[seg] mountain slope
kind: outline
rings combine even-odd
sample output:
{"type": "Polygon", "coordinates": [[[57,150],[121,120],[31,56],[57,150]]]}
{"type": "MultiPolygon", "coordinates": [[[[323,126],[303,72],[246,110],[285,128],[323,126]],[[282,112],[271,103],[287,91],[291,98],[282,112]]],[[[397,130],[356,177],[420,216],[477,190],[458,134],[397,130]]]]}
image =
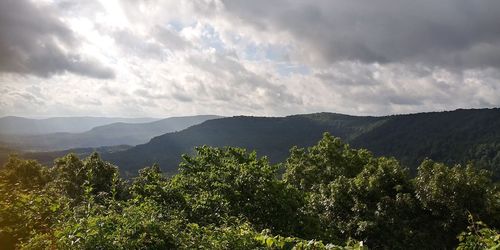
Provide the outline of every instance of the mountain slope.
{"type": "Polygon", "coordinates": [[[288,155],[289,148],[293,146],[310,146],[320,138],[324,131],[341,138],[359,148],[366,148],[378,155],[395,156],[413,170],[426,157],[449,163],[462,163],[468,160],[477,160],[483,157],[484,167],[495,168],[496,158],[500,163],[500,153],[494,149],[500,148],[500,109],[463,110],[379,117],[360,117],[326,113],[275,118],[253,117],[233,117],[208,121],[185,130],[156,137],[146,144],[140,145],[124,151],[102,155],[106,159],[120,166],[123,172],[134,175],[137,169],[156,162],[167,172],[174,173],[182,153],[190,153],[195,146],[205,145],[218,146],[237,146],[257,151],[261,155],[267,155],[272,162],[283,161],[288,155]]]}
{"type": "Polygon", "coordinates": [[[479,160],[484,157],[493,159],[498,158],[495,163],[485,164],[491,166],[481,166],[488,168],[499,168],[496,172],[500,172],[500,151],[496,153],[486,152],[488,148],[500,146],[500,109],[481,109],[479,110],[459,110],[444,112],[422,113],[417,114],[392,116],[387,122],[351,141],[352,146],[367,148],[379,155],[388,155],[396,157],[406,165],[413,167],[427,157],[442,162],[450,164],[457,163],[465,163],[470,160],[479,160]]]}
{"type": "Polygon", "coordinates": [[[255,150],[262,155],[267,155],[272,162],[280,161],[287,157],[289,149],[294,145],[303,146],[312,145],[320,139],[323,132],[327,131],[343,138],[349,139],[379,126],[385,121],[385,117],[359,117],[335,114],[321,113],[322,114],[300,115],[276,118],[264,117],[233,117],[207,121],[179,132],[166,134],[152,139],[149,143],[137,146],[128,150],[112,154],[106,154],[102,156],[121,167],[122,171],[134,174],[138,168],[158,162],[166,172],[175,173],[181,154],[191,152],[194,147],[202,145],[219,146],[235,146],[255,150]]]}
{"type": "Polygon", "coordinates": [[[145,143],[155,136],[184,129],[190,126],[200,123],[209,119],[220,118],[217,116],[204,115],[200,116],[173,117],[146,123],[117,123],[96,127],[88,131],[81,133],[58,133],[38,135],[27,135],[23,136],[15,135],[0,135],[0,141],[11,148],[15,148],[23,150],[36,150],[41,151],[62,150],[70,148],[98,147],[103,146],[122,145],[120,144],[135,145],[145,143]]]}
{"type": "Polygon", "coordinates": [[[151,122],[159,119],[151,118],[117,118],[95,117],[58,117],[43,119],[33,119],[20,117],[8,116],[0,118],[0,134],[9,135],[30,135],[54,133],[60,132],[73,133],[80,133],[89,130],[94,127],[118,122],[139,123],[151,122]]]}

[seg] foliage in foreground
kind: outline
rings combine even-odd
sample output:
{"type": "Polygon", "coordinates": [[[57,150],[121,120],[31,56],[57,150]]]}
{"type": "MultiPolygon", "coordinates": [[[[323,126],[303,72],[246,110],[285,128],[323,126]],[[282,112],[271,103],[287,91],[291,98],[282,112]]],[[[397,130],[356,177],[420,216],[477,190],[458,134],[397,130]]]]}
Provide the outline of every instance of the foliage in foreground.
{"type": "Polygon", "coordinates": [[[352,149],[338,139],[326,134],[318,144],[308,149],[292,148],[288,159],[283,164],[271,165],[266,158],[258,158],[255,153],[232,147],[221,148],[199,147],[194,156],[184,156],[177,175],[167,178],[156,165],[142,169],[137,177],[131,180],[124,180],[119,176],[117,167],[103,161],[95,153],[82,161],[72,154],[56,160],[53,167],[44,167],[34,161],[11,158],[0,172],[0,245],[7,249],[252,249],[363,249],[367,248],[414,249],[434,249],[453,248],[466,249],[499,248],[500,238],[497,228],[500,224],[500,194],[497,183],[491,182],[488,172],[469,166],[448,166],[428,160],[422,163],[415,178],[393,158],[375,157],[368,151],[352,149]]]}
{"type": "Polygon", "coordinates": [[[484,223],[480,221],[474,221],[473,217],[469,215],[470,224],[467,231],[460,234],[459,237],[460,243],[457,249],[461,250],[472,249],[500,249],[500,233],[496,230],[490,228],[484,223]]]}

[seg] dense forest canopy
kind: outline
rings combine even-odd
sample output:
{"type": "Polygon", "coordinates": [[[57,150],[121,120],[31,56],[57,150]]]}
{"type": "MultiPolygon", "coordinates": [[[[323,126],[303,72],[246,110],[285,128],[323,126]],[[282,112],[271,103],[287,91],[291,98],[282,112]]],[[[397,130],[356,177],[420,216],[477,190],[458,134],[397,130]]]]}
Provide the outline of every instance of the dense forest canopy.
{"type": "Polygon", "coordinates": [[[395,158],[375,157],[370,151],[353,149],[338,138],[325,134],[317,144],[309,148],[291,148],[289,157],[282,163],[270,164],[267,158],[241,148],[228,147],[218,148],[205,146],[196,148],[196,154],[182,156],[178,174],[167,178],[156,164],[142,169],[136,177],[130,180],[122,179],[117,167],[103,160],[95,153],[83,160],[72,154],[57,159],[51,167],[43,166],[35,161],[12,157],[0,171],[0,243],[6,249],[276,249],[453,249],[500,248],[500,236],[497,229],[500,225],[500,192],[498,184],[491,180],[491,173],[468,165],[450,166],[429,160],[422,161],[414,178],[395,158]]]}

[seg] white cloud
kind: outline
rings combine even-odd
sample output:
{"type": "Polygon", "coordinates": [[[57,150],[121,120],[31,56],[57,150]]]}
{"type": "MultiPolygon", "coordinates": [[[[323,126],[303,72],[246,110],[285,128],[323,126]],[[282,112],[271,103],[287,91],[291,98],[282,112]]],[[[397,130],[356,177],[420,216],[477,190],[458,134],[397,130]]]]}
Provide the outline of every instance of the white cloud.
{"type": "MultiPolygon", "coordinates": [[[[68,43],[57,47],[65,50],[61,55],[78,55],[78,60],[72,64],[55,64],[45,72],[33,66],[24,70],[7,70],[14,66],[8,64],[0,74],[0,115],[53,116],[58,115],[149,116],[164,117],[174,115],[207,114],[234,115],[280,115],[324,111],[364,115],[374,115],[473,107],[491,107],[500,105],[498,40],[479,31],[471,32],[470,26],[463,29],[449,26],[452,20],[463,24],[463,19],[456,15],[468,9],[461,5],[453,13],[446,8],[456,4],[448,1],[434,10],[431,2],[415,4],[420,13],[437,24],[433,26],[420,17],[396,15],[398,10],[408,14],[406,3],[382,6],[369,10],[347,0],[302,2],[281,0],[271,7],[267,1],[220,1],[216,0],[176,1],[107,1],[68,1],[42,2],[43,7],[51,11],[37,18],[57,27],[54,34],[64,39],[66,33],[71,34],[68,43]],[[400,21],[403,28],[418,25],[413,32],[428,28],[432,30],[414,34],[416,41],[409,41],[408,33],[388,34],[390,28],[397,33],[398,23],[378,27],[376,21],[386,25],[392,20],[400,21]],[[438,28],[458,40],[446,43],[446,36],[431,37],[429,32],[438,28]],[[105,77],[112,70],[113,77],[105,77]]],[[[484,23],[485,33],[495,29],[490,11],[480,9],[484,7],[497,8],[495,4],[486,5],[484,1],[480,1],[468,11],[476,17],[473,27],[484,23]]],[[[35,42],[40,33],[30,33],[17,21],[10,19],[9,29],[15,30],[24,37],[33,36],[35,42]]],[[[23,54],[36,55],[29,45],[20,48],[23,54]]],[[[37,6],[25,1],[30,12],[37,6]]],[[[0,28],[7,22],[0,18],[0,28]]]]}

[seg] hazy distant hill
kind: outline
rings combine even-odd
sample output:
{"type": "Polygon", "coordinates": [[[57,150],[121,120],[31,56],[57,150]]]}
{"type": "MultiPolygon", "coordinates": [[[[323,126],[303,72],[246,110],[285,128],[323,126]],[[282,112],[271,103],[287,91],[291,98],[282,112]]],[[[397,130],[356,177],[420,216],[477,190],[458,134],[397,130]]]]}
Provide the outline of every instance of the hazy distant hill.
{"type": "Polygon", "coordinates": [[[52,166],[54,159],[61,157],[71,153],[75,154],[82,159],[88,156],[93,152],[97,152],[100,154],[106,154],[113,153],[126,150],[132,148],[132,146],[126,145],[116,145],[114,146],[91,147],[87,148],[76,148],[58,151],[44,152],[25,152],[27,153],[22,152],[17,154],[22,158],[27,159],[35,159],[41,163],[47,166],[52,166]]]}
{"type": "Polygon", "coordinates": [[[500,165],[500,137],[500,109],[496,109],[464,110],[379,117],[359,117],[328,113],[324,113],[276,118],[252,117],[233,117],[208,121],[185,130],[156,137],[146,144],[140,145],[124,151],[102,155],[105,159],[109,160],[121,167],[122,171],[134,174],[137,169],[156,162],[167,172],[175,172],[182,153],[192,152],[193,147],[201,145],[222,146],[236,146],[255,150],[261,155],[266,155],[274,162],[283,161],[288,155],[289,148],[295,145],[308,146],[314,144],[325,131],[342,138],[356,147],[367,148],[379,155],[397,156],[406,165],[414,169],[424,157],[451,163],[476,159],[483,167],[494,168],[500,165]]]}
{"type": "Polygon", "coordinates": [[[124,144],[129,145],[135,145],[148,142],[153,137],[167,133],[181,130],[193,125],[212,119],[219,118],[219,116],[207,115],[197,116],[174,117],[146,123],[114,123],[107,125],[96,127],[88,131],[81,133],[59,133],[36,135],[23,136],[13,135],[0,135],[0,140],[5,145],[9,147],[24,150],[50,151],[55,150],[62,150],[70,148],[77,148],[94,147],[118,145],[124,144]]]}
{"type": "Polygon", "coordinates": [[[7,135],[27,135],[44,134],[61,132],[72,133],[78,133],[90,130],[95,127],[118,122],[139,123],[151,122],[157,120],[156,118],[117,118],[95,117],[58,117],[42,119],[34,119],[10,116],[0,118],[0,134],[7,135]]]}
{"type": "Polygon", "coordinates": [[[129,145],[116,145],[114,146],[91,147],[85,148],[75,148],[57,151],[37,152],[25,152],[0,146],[0,168],[6,163],[7,163],[10,155],[16,155],[24,159],[34,159],[46,166],[52,166],[53,162],[56,158],[62,157],[68,154],[73,153],[82,159],[88,156],[93,152],[97,152],[100,154],[107,154],[125,150],[134,147],[129,145]]]}

